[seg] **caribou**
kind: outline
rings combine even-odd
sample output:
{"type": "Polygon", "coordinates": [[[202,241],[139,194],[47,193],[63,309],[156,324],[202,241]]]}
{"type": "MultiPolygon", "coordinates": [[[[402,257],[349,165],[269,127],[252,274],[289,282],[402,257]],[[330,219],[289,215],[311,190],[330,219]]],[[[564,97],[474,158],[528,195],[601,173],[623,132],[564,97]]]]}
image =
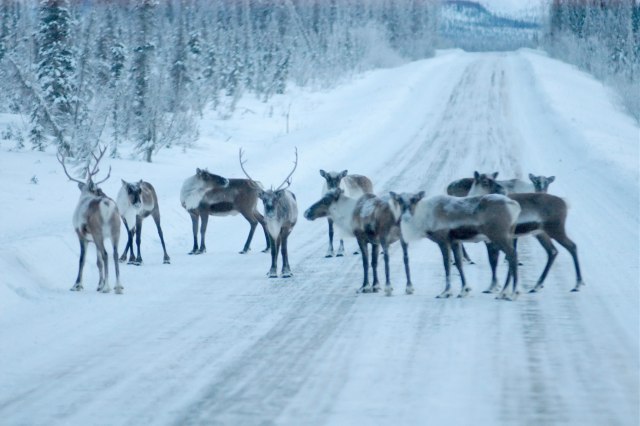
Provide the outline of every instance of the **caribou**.
{"type": "MultiPolygon", "coordinates": [[[[464,275],[461,254],[461,242],[491,241],[494,247],[504,252],[509,262],[509,272],[499,299],[514,300],[519,294],[517,283],[517,254],[512,245],[514,227],[521,208],[518,203],[502,195],[491,195],[461,198],[442,195],[424,199],[425,192],[416,193],[390,194],[395,214],[399,216],[402,239],[405,244],[425,237],[436,243],[441,250],[445,272],[445,289],[436,297],[447,298],[452,297],[450,274],[450,252],[453,251],[455,265],[460,275],[462,284],[459,297],[466,297],[470,290],[464,275]],[[511,295],[506,292],[511,279],[513,283],[511,295]]],[[[408,268],[408,260],[404,267],[408,268]]]]}
{"type": "Polygon", "coordinates": [[[258,194],[260,187],[257,183],[248,179],[228,179],[201,169],[197,167],[195,175],[186,179],[182,186],[180,196],[181,205],[186,209],[190,216],[192,222],[193,242],[193,247],[189,254],[201,254],[206,252],[205,236],[209,215],[216,216],[223,216],[240,214],[250,223],[250,231],[241,253],[245,255],[250,249],[250,245],[257,225],[259,224],[263,227],[267,246],[264,251],[268,250],[270,246],[269,237],[264,225],[264,219],[257,209],[258,194]],[[199,247],[197,237],[199,221],[200,223],[200,243],[199,247]]]}
{"type": "MultiPolygon", "coordinates": [[[[484,182],[485,185],[491,185],[487,182],[492,181],[498,182],[499,186],[495,186],[490,190],[480,193],[495,193],[506,194],[518,192],[542,192],[546,193],[550,184],[555,180],[555,176],[546,177],[541,175],[537,177],[529,172],[529,178],[532,183],[525,182],[518,179],[514,179],[499,181],[495,181],[499,172],[488,174],[480,174],[474,171],[474,177],[455,180],[448,185],[446,191],[448,195],[460,197],[464,197],[472,195],[471,190],[474,184],[480,185],[484,182]]],[[[474,263],[468,255],[462,244],[462,252],[465,260],[472,264],[474,263]]]]}
{"type": "MultiPolygon", "coordinates": [[[[400,230],[390,205],[388,201],[369,193],[363,195],[357,199],[347,196],[342,188],[335,188],[327,191],[322,198],[307,209],[304,214],[305,218],[309,220],[314,220],[321,217],[330,217],[344,235],[355,237],[361,253],[364,276],[362,285],[358,291],[364,293],[380,291],[380,286],[377,272],[379,249],[382,248],[385,267],[385,294],[391,296],[393,289],[390,281],[389,264],[389,245],[400,239],[400,230]],[[371,244],[371,266],[373,274],[373,282],[370,286],[368,273],[369,263],[368,244],[371,244]]],[[[413,289],[408,272],[408,266],[405,262],[405,269],[407,273],[407,293],[411,294],[413,289]]],[[[406,255],[404,261],[409,261],[406,255]]]]}
{"type": "Polygon", "coordinates": [[[120,258],[121,263],[127,261],[127,253],[129,250],[129,264],[142,265],[142,259],[140,251],[142,221],[147,217],[151,215],[155,223],[164,253],[163,264],[170,264],[170,258],[166,250],[163,234],[160,222],[160,213],[157,194],[153,186],[149,183],[142,180],[132,183],[122,180],[122,185],[116,198],[116,202],[123,222],[127,231],[128,238],[126,246],[120,258]],[[136,236],[137,256],[134,256],[133,245],[133,236],[134,232],[136,236]]]}
{"type": "MultiPolygon", "coordinates": [[[[322,195],[326,194],[330,190],[340,188],[344,191],[346,196],[357,199],[364,194],[373,194],[373,186],[371,180],[366,176],[355,174],[348,174],[348,169],[341,172],[330,172],[320,169],[319,173],[325,180],[323,184],[322,195]]],[[[329,245],[325,257],[334,257],[334,252],[333,238],[334,236],[334,222],[332,218],[328,216],[329,245]]],[[[344,243],[342,238],[340,238],[339,246],[335,256],[338,257],[344,256],[344,243]]]]}
{"type": "Polygon", "coordinates": [[[530,173],[528,175],[530,183],[519,179],[497,180],[498,172],[490,173],[480,173],[475,171],[466,195],[476,195],[486,193],[500,193],[508,195],[515,193],[530,193],[534,192],[541,193],[547,193],[550,185],[555,180],[555,176],[551,176],[547,177],[542,175],[537,176],[530,173]],[[484,189],[478,189],[480,187],[484,189]]]}
{"type": "Polygon", "coordinates": [[[97,182],[92,181],[99,172],[99,164],[107,148],[105,147],[99,150],[99,154],[91,153],[96,165],[90,168],[90,161],[85,169],[86,181],[82,181],[72,177],[66,169],[64,156],[58,153],[57,158],[63,168],[65,174],[72,181],[77,182],[80,190],[80,197],[73,216],[73,224],[80,243],[80,254],[78,275],[75,284],[71,287],[71,291],[83,291],[82,277],[86,257],[87,243],[91,241],[95,243],[97,254],[97,264],[99,272],[99,280],[97,291],[105,293],[110,292],[109,279],[108,256],[105,246],[105,238],[111,239],[116,278],[115,293],[121,294],[123,290],[119,275],[118,252],[118,244],[120,232],[120,220],[117,205],[112,199],[106,196],[98,186],[110,177],[111,168],[104,179],[97,182]]]}
{"type": "MultiPolygon", "coordinates": [[[[584,284],[581,274],[577,252],[577,245],[567,236],[565,225],[568,212],[568,205],[562,198],[543,192],[536,193],[512,193],[507,196],[513,200],[519,203],[522,209],[516,223],[515,232],[515,238],[527,235],[534,235],[547,253],[547,262],[543,271],[536,284],[530,293],[535,293],[542,289],[544,281],[558,253],[551,240],[555,240],[571,254],[576,272],[576,286],[570,291],[577,292],[584,284]]],[[[506,190],[494,179],[486,175],[476,181],[470,193],[476,194],[489,193],[506,190]]],[[[491,292],[495,290],[494,281],[487,292],[491,292]]],[[[490,265],[495,275],[495,262],[490,265]]]]}
{"type": "MultiPolygon", "coordinates": [[[[277,278],[277,264],[278,252],[281,248],[282,260],[282,267],[281,274],[282,278],[288,278],[292,276],[288,256],[288,238],[297,221],[298,212],[295,194],[287,189],[291,184],[291,178],[297,167],[298,159],[297,149],[296,149],[293,169],[280,185],[275,189],[264,190],[258,189],[258,197],[262,201],[264,210],[264,219],[266,227],[270,240],[269,244],[271,252],[271,266],[268,275],[269,278],[277,278]]],[[[256,182],[248,173],[244,167],[246,160],[243,161],[243,152],[240,148],[239,155],[240,166],[243,172],[251,182],[256,182]]]]}

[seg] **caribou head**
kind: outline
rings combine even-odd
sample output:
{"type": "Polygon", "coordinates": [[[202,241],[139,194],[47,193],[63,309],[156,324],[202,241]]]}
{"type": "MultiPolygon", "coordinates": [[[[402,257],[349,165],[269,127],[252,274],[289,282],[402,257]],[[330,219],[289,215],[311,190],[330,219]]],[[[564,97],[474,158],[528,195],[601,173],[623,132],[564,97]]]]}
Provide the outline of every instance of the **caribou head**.
{"type": "Polygon", "coordinates": [[[273,218],[276,216],[277,208],[282,205],[282,201],[286,195],[286,191],[291,184],[291,178],[297,167],[298,159],[297,147],[295,150],[295,157],[293,169],[280,185],[275,189],[271,188],[267,190],[263,190],[260,186],[258,182],[249,175],[244,166],[247,160],[243,160],[243,151],[240,147],[239,154],[239,158],[241,169],[250,181],[258,187],[258,196],[263,203],[265,217],[269,218],[273,218]]]}
{"type": "Polygon", "coordinates": [[[529,174],[529,178],[534,186],[535,192],[547,193],[549,185],[555,180],[555,176],[551,176],[547,177],[543,176],[536,176],[530,173],[529,174]]]}

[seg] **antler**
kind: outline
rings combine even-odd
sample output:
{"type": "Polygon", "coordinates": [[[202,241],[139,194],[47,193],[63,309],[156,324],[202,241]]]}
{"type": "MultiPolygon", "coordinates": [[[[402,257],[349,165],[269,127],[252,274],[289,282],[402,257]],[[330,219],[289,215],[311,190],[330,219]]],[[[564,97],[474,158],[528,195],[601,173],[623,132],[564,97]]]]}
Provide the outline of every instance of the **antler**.
{"type": "Polygon", "coordinates": [[[242,158],[243,154],[243,151],[241,147],[239,150],[239,159],[241,168],[243,172],[247,177],[247,178],[253,182],[255,182],[255,181],[247,172],[244,167],[244,163],[246,163],[246,159],[244,162],[242,158]]]}
{"type": "Polygon", "coordinates": [[[297,167],[298,157],[297,150],[297,146],[295,149],[295,158],[293,170],[290,173],[280,185],[276,190],[277,191],[288,188],[290,186],[291,182],[291,177],[295,171],[297,167]],[[286,183],[287,185],[283,187],[286,183]]]}
{"type": "MultiPolygon", "coordinates": [[[[103,149],[98,148],[99,152],[97,156],[92,152],[92,156],[95,160],[95,165],[91,171],[88,163],[84,170],[86,174],[89,181],[91,181],[93,176],[95,176],[99,171],[98,165],[105,153],[107,149],[106,145],[103,149]]],[[[58,161],[62,166],[65,173],[68,178],[73,181],[84,184],[84,182],[71,176],[66,168],[65,162],[65,158],[59,151],[55,154],[58,161]]],[[[93,184],[96,186],[106,181],[110,177],[111,169],[110,165],[107,176],[102,180],[93,184]]]]}
{"type": "Polygon", "coordinates": [[[67,170],[64,161],[64,157],[59,151],[56,153],[56,157],[58,161],[62,166],[65,173],[68,178],[73,181],[84,184],[84,182],[72,177],[67,170]]]}
{"type": "MultiPolygon", "coordinates": [[[[92,156],[95,160],[95,166],[94,166],[92,171],[89,171],[89,169],[87,166],[87,172],[89,175],[89,180],[99,172],[99,170],[98,166],[107,149],[107,145],[102,149],[100,149],[98,145],[99,155],[97,156],[92,151],[92,156]]],[[[98,182],[95,182],[95,185],[98,185],[104,182],[110,177],[111,167],[112,166],[109,166],[109,170],[107,176],[102,180],[98,182]]]]}

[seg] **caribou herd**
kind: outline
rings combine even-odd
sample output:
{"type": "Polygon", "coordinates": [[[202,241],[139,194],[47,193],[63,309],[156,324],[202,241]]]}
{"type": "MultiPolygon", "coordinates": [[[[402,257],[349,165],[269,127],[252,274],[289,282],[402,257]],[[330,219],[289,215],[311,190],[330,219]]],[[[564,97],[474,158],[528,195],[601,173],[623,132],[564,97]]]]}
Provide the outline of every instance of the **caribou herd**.
{"type": "MultiPolygon", "coordinates": [[[[569,207],[564,199],[547,193],[555,177],[529,175],[529,182],[518,179],[498,180],[498,173],[479,173],[451,182],[446,189],[447,195],[425,196],[425,191],[375,194],[371,180],[362,175],[320,170],[323,181],[322,197],[303,213],[308,221],[326,217],[329,225],[329,246],[325,257],[344,256],[344,237],[355,238],[362,261],[363,280],[358,293],[380,292],[381,288],[377,269],[380,253],[384,261],[385,295],[393,293],[390,276],[390,246],[399,240],[402,249],[407,295],[414,292],[409,263],[409,246],[415,241],[426,238],[437,244],[441,252],[445,273],[445,286],[438,299],[453,296],[450,273],[452,261],[460,275],[461,289],[458,298],[466,297],[470,290],[463,269],[464,260],[472,264],[462,244],[468,242],[485,242],[492,276],[485,293],[498,293],[497,299],[514,300],[519,296],[517,238],[533,234],[547,253],[547,262],[531,293],[539,292],[558,253],[553,243],[553,239],[571,254],[575,268],[576,283],[572,291],[579,291],[583,284],[576,246],[564,229],[569,207]],[[507,279],[500,289],[496,273],[500,251],[504,253],[508,266],[507,279]],[[340,237],[339,248],[334,252],[334,226],[340,237]]],[[[240,167],[246,178],[228,178],[197,168],[195,174],[184,181],[180,193],[180,202],[192,220],[193,246],[189,254],[198,255],[206,252],[205,237],[209,216],[242,215],[250,224],[249,233],[240,254],[248,252],[256,228],[259,223],[264,231],[267,251],[271,252],[271,264],[267,277],[292,277],[288,254],[288,239],[296,224],[298,215],[296,196],[288,189],[298,164],[297,149],[292,170],[278,187],[266,189],[246,171],[244,153],[240,148],[239,155],[240,167]],[[280,252],[282,267],[278,276],[278,256],[280,252]],[[258,200],[262,202],[262,214],[258,209],[258,200]]],[[[85,181],[76,179],[67,170],[64,155],[57,156],[67,178],[78,183],[80,195],[73,217],[73,224],[80,243],[80,255],[77,279],[71,291],[83,290],[82,277],[88,241],[96,244],[99,275],[98,292],[109,292],[109,260],[105,240],[111,241],[116,280],[115,292],[119,294],[124,290],[120,282],[119,262],[127,262],[136,266],[143,263],[140,248],[142,222],[149,215],[155,222],[164,253],[163,263],[170,264],[160,223],[160,213],[157,194],[151,183],[141,180],[134,182],[123,181],[115,202],[97,186],[110,178],[111,167],[103,180],[95,181],[106,147],[92,154],[84,170],[85,181]],[[122,220],[127,232],[127,242],[121,257],[117,254],[122,220]],[[134,255],[133,242],[134,234],[137,249],[134,255]]]]}

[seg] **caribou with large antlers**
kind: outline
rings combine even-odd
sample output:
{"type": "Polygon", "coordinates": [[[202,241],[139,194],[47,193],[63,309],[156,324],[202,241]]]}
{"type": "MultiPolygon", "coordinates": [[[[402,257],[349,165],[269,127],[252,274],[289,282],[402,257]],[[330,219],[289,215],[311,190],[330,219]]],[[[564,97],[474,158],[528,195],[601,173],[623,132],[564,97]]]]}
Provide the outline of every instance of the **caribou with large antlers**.
{"type": "Polygon", "coordinates": [[[86,256],[87,243],[91,241],[95,242],[97,253],[97,264],[99,271],[99,281],[97,290],[106,293],[110,291],[108,275],[108,256],[105,246],[105,238],[110,239],[113,247],[113,258],[116,276],[115,292],[121,295],[123,288],[120,283],[117,245],[119,240],[120,228],[120,219],[116,203],[110,198],[97,186],[105,181],[110,177],[111,167],[105,178],[95,183],[93,179],[99,172],[99,164],[107,148],[105,147],[99,150],[99,155],[91,154],[96,164],[90,168],[90,161],[85,170],[86,182],[73,178],[66,169],[64,156],[58,153],[57,158],[63,168],[64,172],[69,179],[77,183],[80,190],[80,197],[73,216],[73,224],[80,243],[80,255],[78,275],[75,284],[71,287],[72,292],[83,290],[82,277],[86,256]]]}
{"type": "MultiPolygon", "coordinates": [[[[280,185],[275,189],[264,190],[258,189],[258,196],[262,201],[264,209],[264,218],[267,232],[270,238],[271,258],[271,266],[268,275],[271,278],[277,278],[277,264],[278,252],[281,248],[282,260],[282,266],[281,277],[287,278],[292,276],[289,263],[288,254],[288,237],[296,224],[298,212],[295,194],[288,190],[291,183],[291,178],[297,167],[298,159],[297,149],[296,149],[293,169],[280,185]]],[[[239,158],[241,169],[250,181],[256,182],[247,172],[244,166],[246,162],[243,158],[243,152],[241,148],[239,154],[239,158]]]]}

